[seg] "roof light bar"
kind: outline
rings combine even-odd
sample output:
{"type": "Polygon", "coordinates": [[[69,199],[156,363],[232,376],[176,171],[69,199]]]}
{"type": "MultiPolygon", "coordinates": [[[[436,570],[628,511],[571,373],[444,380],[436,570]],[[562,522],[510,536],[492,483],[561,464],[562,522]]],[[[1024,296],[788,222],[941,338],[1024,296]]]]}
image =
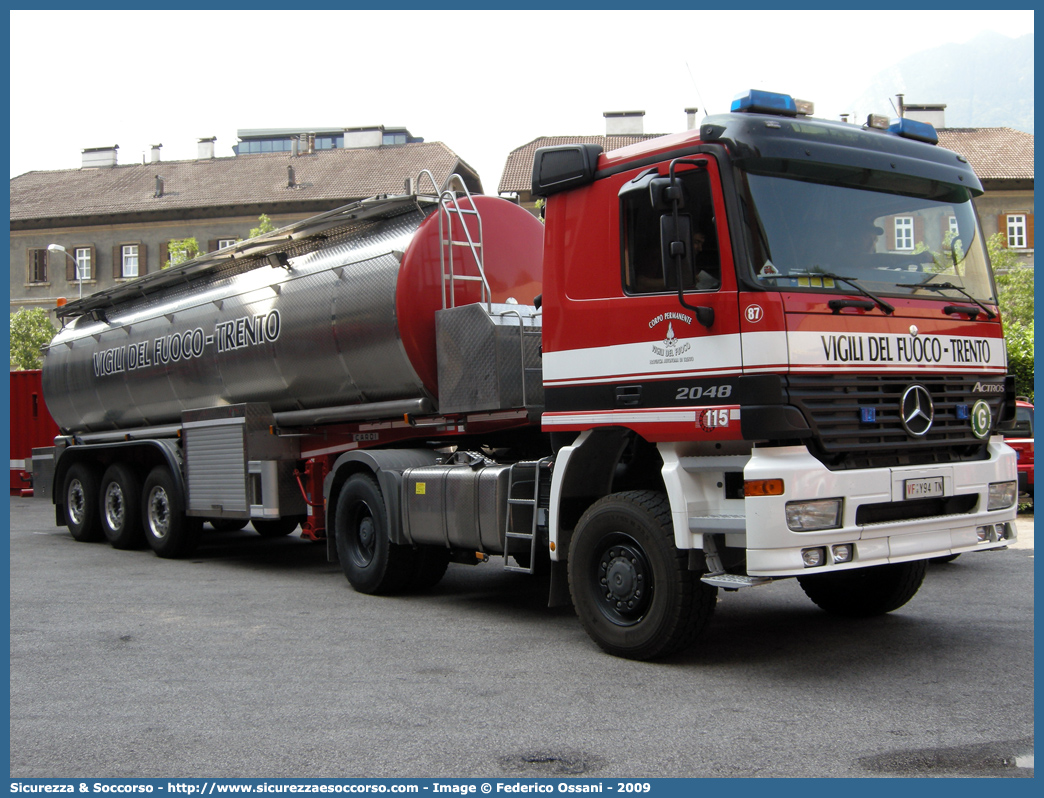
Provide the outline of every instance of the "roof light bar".
{"type": "Polygon", "coordinates": [[[920,141],[934,145],[938,145],[938,135],[935,129],[931,124],[908,118],[901,118],[892,122],[888,128],[889,132],[910,139],[920,141]]]}
{"type": "Polygon", "coordinates": [[[747,93],[739,95],[732,101],[731,112],[761,113],[786,116],[811,115],[814,111],[814,104],[808,101],[796,100],[790,95],[751,89],[747,93]]]}

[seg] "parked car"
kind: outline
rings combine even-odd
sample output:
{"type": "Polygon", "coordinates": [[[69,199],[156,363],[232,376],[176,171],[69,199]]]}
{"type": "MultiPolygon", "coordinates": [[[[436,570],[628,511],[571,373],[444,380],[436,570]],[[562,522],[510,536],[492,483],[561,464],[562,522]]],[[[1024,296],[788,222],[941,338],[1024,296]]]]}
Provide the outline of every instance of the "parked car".
{"type": "Polygon", "coordinates": [[[1034,491],[1034,449],[1033,428],[1034,406],[1024,397],[1018,397],[1017,402],[1015,427],[1004,435],[1007,444],[1016,450],[1018,458],[1018,475],[1020,496],[1027,495],[1032,502],[1034,491]]]}

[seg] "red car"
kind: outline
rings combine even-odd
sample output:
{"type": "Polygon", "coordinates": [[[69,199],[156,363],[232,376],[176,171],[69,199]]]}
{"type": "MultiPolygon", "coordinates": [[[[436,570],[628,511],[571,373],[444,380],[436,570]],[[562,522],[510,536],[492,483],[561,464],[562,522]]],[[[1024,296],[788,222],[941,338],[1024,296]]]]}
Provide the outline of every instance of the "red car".
{"type": "Polygon", "coordinates": [[[1016,423],[1013,429],[1005,433],[1005,440],[1008,445],[1015,449],[1018,457],[1018,469],[1019,491],[1020,495],[1027,494],[1032,501],[1034,489],[1034,454],[1033,423],[1034,407],[1025,397],[1017,399],[1016,423]]]}

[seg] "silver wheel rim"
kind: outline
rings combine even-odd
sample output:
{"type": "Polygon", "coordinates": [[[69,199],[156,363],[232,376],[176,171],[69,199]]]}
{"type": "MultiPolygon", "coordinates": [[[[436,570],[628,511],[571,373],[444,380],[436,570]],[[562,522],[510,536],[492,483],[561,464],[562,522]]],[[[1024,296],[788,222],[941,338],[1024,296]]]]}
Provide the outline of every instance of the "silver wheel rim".
{"type": "Polygon", "coordinates": [[[118,530],[122,529],[125,521],[125,507],[123,494],[121,486],[115,482],[108,485],[105,492],[105,505],[104,509],[106,521],[110,529],[114,530],[118,530]]]}
{"type": "Polygon", "coordinates": [[[78,479],[74,479],[69,486],[67,494],[67,509],[70,521],[76,525],[82,525],[86,516],[86,499],[83,485],[78,479]]]}
{"type": "Polygon", "coordinates": [[[148,518],[150,530],[155,538],[162,539],[169,533],[171,520],[169,502],[165,490],[161,487],[154,487],[150,493],[148,503],[148,518]]]}

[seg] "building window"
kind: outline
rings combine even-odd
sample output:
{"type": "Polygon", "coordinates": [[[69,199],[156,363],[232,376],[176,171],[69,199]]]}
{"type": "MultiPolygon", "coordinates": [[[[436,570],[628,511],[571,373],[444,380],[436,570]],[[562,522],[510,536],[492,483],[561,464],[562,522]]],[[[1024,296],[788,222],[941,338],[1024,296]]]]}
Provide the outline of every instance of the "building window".
{"type": "Polygon", "coordinates": [[[47,259],[48,253],[47,249],[30,249],[28,252],[28,262],[27,277],[29,283],[47,283],[47,259]]]}
{"type": "Polygon", "coordinates": [[[75,267],[75,279],[78,281],[88,281],[92,279],[92,250],[88,247],[74,249],[75,267]]]}
{"type": "Polygon", "coordinates": [[[138,245],[123,245],[121,248],[121,276],[125,278],[136,278],[139,274],[139,249],[138,245]]]}
{"type": "Polygon", "coordinates": [[[913,217],[895,217],[895,250],[912,250],[914,247],[914,222],[913,217]]]}
{"type": "Polygon", "coordinates": [[[956,216],[949,216],[948,223],[949,232],[951,233],[953,238],[959,237],[959,228],[956,216]]]}
{"type": "Polygon", "coordinates": [[[232,238],[227,238],[223,239],[217,239],[217,249],[221,249],[235,245],[238,241],[238,239],[232,238]]]}
{"type": "Polygon", "coordinates": [[[1014,249],[1023,249],[1027,248],[1027,231],[1026,216],[1023,214],[1009,214],[1007,217],[1007,237],[1008,247],[1014,249]]]}

